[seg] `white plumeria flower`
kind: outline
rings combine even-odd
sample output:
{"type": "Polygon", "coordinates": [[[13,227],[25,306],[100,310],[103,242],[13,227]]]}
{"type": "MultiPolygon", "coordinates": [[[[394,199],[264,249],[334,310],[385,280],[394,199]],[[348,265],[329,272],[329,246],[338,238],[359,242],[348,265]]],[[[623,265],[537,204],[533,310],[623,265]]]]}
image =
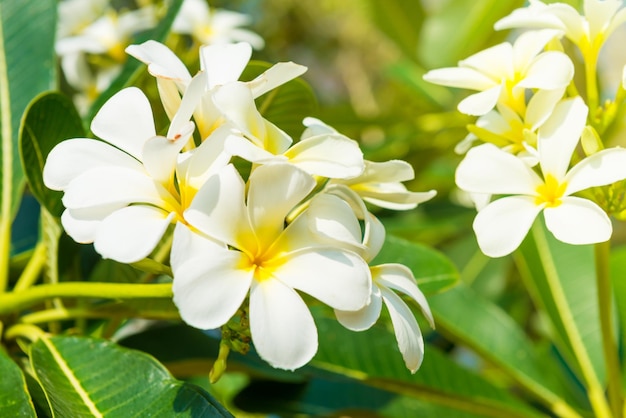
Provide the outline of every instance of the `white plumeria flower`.
{"type": "MultiPolygon", "coordinates": [[[[238,80],[249,61],[252,53],[251,45],[244,42],[220,45],[207,45],[200,48],[201,71],[193,78],[178,57],[166,46],[155,41],[148,41],[139,45],[131,45],[126,49],[129,54],[148,65],[148,71],[156,77],[162,102],[170,119],[175,117],[188,120],[192,114],[202,138],[206,138],[210,133],[224,122],[222,115],[213,102],[213,95],[221,86],[238,80]]],[[[254,98],[256,98],[304,73],[307,68],[292,62],[282,62],[276,64],[254,79],[245,83],[254,98]]]]}
{"type": "MultiPolygon", "coordinates": [[[[370,303],[358,311],[334,310],[338,321],[347,328],[354,331],[362,331],[368,329],[377,322],[384,302],[390,315],[399,349],[407,367],[413,374],[420,366],[424,356],[424,343],[419,326],[409,307],[394,291],[399,291],[415,301],[433,329],[434,321],[428,304],[423,294],[418,287],[412,272],[405,265],[390,263],[370,267],[372,282],[372,291],[370,303]]],[[[311,209],[315,209],[318,215],[315,221],[314,229],[324,236],[342,243],[358,252],[367,262],[371,262],[382,248],[385,238],[385,230],[383,225],[375,216],[368,212],[362,200],[354,191],[346,187],[339,187],[328,193],[317,195],[311,203],[311,209]],[[329,197],[335,195],[346,201],[359,219],[365,221],[362,242],[354,243],[354,235],[340,229],[324,226],[334,226],[332,220],[335,215],[335,209],[325,201],[333,202],[329,197]]]]}
{"type": "Polygon", "coordinates": [[[157,22],[155,8],[151,5],[135,10],[119,13],[112,9],[108,9],[105,13],[78,34],[59,39],[54,46],[59,56],[81,52],[96,54],[106,54],[119,63],[126,61],[124,50],[129,43],[133,34],[154,27],[157,22]]]}
{"type": "Polygon", "coordinates": [[[250,17],[244,14],[226,10],[216,9],[211,10],[205,0],[184,0],[182,5],[172,25],[172,32],[174,33],[190,35],[201,44],[207,45],[238,42],[243,41],[249,43],[256,49],[261,49],[264,45],[264,40],[257,34],[249,30],[242,29],[241,26],[249,25],[251,21],[250,17]]]}
{"type": "Polygon", "coordinates": [[[503,149],[521,157],[526,156],[533,158],[528,152],[529,148],[536,148],[536,140],[537,130],[549,117],[557,103],[562,99],[565,89],[556,89],[554,90],[538,90],[530,99],[523,115],[519,114],[504,104],[498,103],[495,109],[478,118],[476,122],[469,127],[470,133],[455,148],[455,153],[462,154],[468,151],[477,139],[492,143],[503,149]]]}
{"type": "Polygon", "coordinates": [[[490,144],[484,144],[470,150],[456,170],[456,184],[467,192],[507,196],[494,200],[478,212],[473,225],[480,248],[487,256],[498,257],[512,253],[520,244],[528,232],[539,212],[543,212],[547,227],[559,241],[571,244],[589,244],[607,241],[612,233],[611,221],[605,212],[596,204],[590,200],[572,195],[587,188],[606,185],[626,178],[626,149],[618,148],[606,149],[584,159],[568,171],[571,158],[585,125],[588,109],[580,97],[558,103],[550,118],[540,129],[538,135],[538,157],[541,176],[520,159],[490,144]]]}
{"type": "Polygon", "coordinates": [[[424,79],[429,82],[446,86],[476,90],[480,92],[472,94],[459,103],[458,110],[465,114],[480,116],[485,114],[494,108],[498,102],[503,103],[520,114],[525,114],[525,89],[537,89],[552,90],[565,88],[571,82],[574,72],[573,64],[567,55],[558,51],[541,52],[549,41],[560,34],[559,30],[546,30],[523,33],[512,45],[507,42],[499,44],[477,53],[459,62],[458,67],[442,68],[429,71],[424,75],[424,79]]]}
{"type": "Polygon", "coordinates": [[[626,9],[622,8],[623,4],[622,0],[584,0],[584,16],[580,15],[577,10],[570,5],[565,3],[546,4],[538,0],[530,0],[529,5],[515,10],[509,15],[496,22],[494,26],[496,30],[515,28],[526,28],[541,29],[545,28],[558,29],[571,41],[579,47],[585,59],[595,60],[606,39],[622,24],[626,21],[626,9]]]}
{"type": "Polygon", "coordinates": [[[91,129],[102,141],[85,138],[69,139],[58,144],[49,154],[43,172],[43,179],[47,187],[64,192],[63,203],[66,208],[61,218],[64,228],[73,239],[81,243],[94,243],[95,249],[104,257],[127,263],[139,261],[149,255],[159,242],[170,223],[182,220],[184,210],[201,184],[217,167],[226,165],[230,157],[223,153],[223,145],[227,132],[221,140],[215,139],[187,154],[178,154],[193,133],[193,123],[170,127],[167,137],[156,135],[152,113],[147,97],[138,88],[126,88],[110,98],[92,120],[91,129]]]}
{"type": "MultiPolygon", "coordinates": [[[[285,228],[285,220],[291,210],[314,189],[315,182],[310,175],[292,165],[273,164],[259,167],[251,174],[247,188],[239,173],[230,165],[208,180],[197,194],[191,206],[185,213],[185,218],[193,230],[179,223],[176,227],[171,257],[174,279],[173,286],[174,300],[184,321],[197,328],[210,329],[222,326],[235,314],[248,295],[250,328],[253,344],[261,357],[276,368],[295,369],[307,363],[317,351],[317,331],[311,314],[296,290],[307,293],[333,308],[350,311],[362,308],[369,300],[371,281],[367,264],[360,256],[341,247],[334,247],[321,240],[312,228],[316,216],[314,208],[308,208],[285,228]]],[[[360,234],[359,223],[344,201],[336,197],[333,204],[336,215],[334,225],[343,231],[349,229],[353,235],[360,234]]]]}
{"type": "Polygon", "coordinates": [[[310,174],[330,178],[352,178],[362,173],[364,169],[363,155],[357,142],[335,132],[323,133],[302,138],[299,142],[292,146],[293,139],[278,127],[264,118],[257,109],[250,89],[240,82],[234,82],[223,86],[214,94],[214,102],[237,135],[231,135],[226,142],[225,147],[228,152],[256,164],[264,164],[282,162],[294,165],[306,171],[310,174]]]}

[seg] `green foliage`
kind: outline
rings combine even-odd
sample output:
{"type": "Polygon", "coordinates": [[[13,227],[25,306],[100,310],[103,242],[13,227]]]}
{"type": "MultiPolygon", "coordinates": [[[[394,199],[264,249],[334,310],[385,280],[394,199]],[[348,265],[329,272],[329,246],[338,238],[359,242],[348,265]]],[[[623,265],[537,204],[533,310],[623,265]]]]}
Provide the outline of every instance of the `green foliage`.
{"type": "Polygon", "coordinates": [[[18,365],[14,363],[4,351],[0,350],[0,374],[2,377],[0,380],[0,415],[8,417],[35,417],[36,415],[32,402],[27,390],[24,376],[18,365]]]}

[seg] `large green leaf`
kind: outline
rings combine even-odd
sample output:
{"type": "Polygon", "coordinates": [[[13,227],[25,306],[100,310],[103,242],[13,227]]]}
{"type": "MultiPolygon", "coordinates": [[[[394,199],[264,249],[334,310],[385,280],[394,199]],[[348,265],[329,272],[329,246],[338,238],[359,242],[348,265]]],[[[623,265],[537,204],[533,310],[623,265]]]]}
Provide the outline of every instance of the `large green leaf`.
{"type": "Polygon", "coordinates": [[[56,336],[49,338],[43,337],[33,344],[30,353],[33,369],[45,392],[55,416],[63,417],[78,416],[108,416],[131,417],[156,416],[179,417],[185,416],[228,417],[233,416],[207,393],[198,387],[175,380],[163,366],[150,356],[140,352],[120,347],[108,341],[83,337],[56,336]]]}
{"type": "Polygon", "coordinates": [[[446,289],[457,283],[459,279],[459,275],[451,261],[439,252],[424,245],[413,242],[388,234],[385,241],[383,248],[371,264],[376,265],[386,263],[398,263],[403,264],[411,269],[421,290],[427,294],[435,293],[446,289]]]}
{"type": "Polygon", "coordinates": [[[61,199],[62,192],[49,190],[43,183],[42,176],[43,169],[47,156],[54,146],[67,138],[81,137],[85,135],[81,120],[71,100],[65,95],[55,92],[47,92],[35,98],[26,111],[20,134],[20,156],[31,191],[42,205],[54,216],[60,216],[63,210],[61,199]]]}
{"type": "Polygon", "coordinates": [[[5,417],[35,417],[36,415],[30,396],[27,391],[25,379],[19,367],[8,356],[0,347],[0,416],[5,417]]]}
{"type": "Polygon", "coordinates": [[[515,260],[521,275],[535,304],[547,314],[551,324],[555,343],[568,364],[580,379],[588,384],[600,385],[605,378],[598,310],[593,246],[577,246],[565,244],[555,239],[542,222],[536,222],[528,236],[515,254],[515,260]]]}
{"type": "MultiPolygon", "coordinates": [[[[87,120],[91,121],[97,112],[109,98],[124,88],[130,86],[139,76],[146,66],[143,63],[133,58],[129,57],[120,73],[105,91],[100,94],[100,95],[92,105],[87,113],[87,120]]],[[[131,44],[139,44],[149,40],[153,40],[163,42],[169,33],[170,28],[182,4],[182,0],[172,0],[167,2],[167,14],[160,20],[158,25],[152,29],[139,34],[132,40],[131,44]]]]}
{"type": "Polygon", "coordinates": [[[312,365],[358,378],[367,384],[437,404],[443,405],[481,416],[531,417],[538,414],[531,408],[505,391],[455,363],[434,347],[426,346],[425,358],[420,368],[413,376],[406,368],[398,351],[393,333],[380,324],[364,332],[351,332],[340,326],[334,318],[323,317],[318,314],[316,318],[320,341],[318,352],[313,361],[312,365]]]}
{"type": "MultiPolygon", "coordinates": [[[[256,99],[256,104],[259,111],[263,116],[288,134],[297,141],[304,128],[301,121],[308,116],[312,116],[316,109],[317,103],[313,92],[310,86],[300,78],[296,78],[268,92],[256,99]]],[[[251,80],[272,66],[271,64],[258,61],[251,61],[247,66],[240,78],[243,82],[251,80]]]]}
{"type": "Polygon", "coordinates": [[[563,387],[560,370],[556,367],[557,361],[553,356],[538,348],[526,335],[519,325],[501,308],[485,299],[471,288],[461,283],[449,291],[429,298],[429,303],[434,315],[438,331],[445,333],[451,340],[470,347],[488,361],[507,373],[522,386],[539,398],[552,410],[570,409],[567,404],[576,399],[563,387]]]}
{"type": "Polygon", "coordinates": [[[56,25],[56,12],[57,0],[0,0],[0,122],[1,136],[0,159],[2,163],[0,167],[2,211],[0,216],[4,222],[10,222],[18,208],[24,180],[24,176],[18,153],[18,132],[22,115],[28,104],[37,94],[53,88],[55,79],[54,40],[56,25]]]}

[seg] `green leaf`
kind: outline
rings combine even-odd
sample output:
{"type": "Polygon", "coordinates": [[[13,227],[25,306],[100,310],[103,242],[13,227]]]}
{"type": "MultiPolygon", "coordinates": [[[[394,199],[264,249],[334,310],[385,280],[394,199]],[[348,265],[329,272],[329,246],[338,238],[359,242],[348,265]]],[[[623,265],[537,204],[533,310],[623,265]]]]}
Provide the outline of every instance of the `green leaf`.
{"type": "Polygon", "coordinates": [[[444,293],[430,297],[429,302],[438,330],[449,336],[452,341],[468,346],[478,353],[485,359],[507,373],[520,384],[541,399],[552,411],[572,409],[566,405],[574,399],[565,389],[562,384],[560,371],[556,366],[558,360],[537,348],[514,320],[499,307],[485,299],[471,288],[462,283],[444,293]]]}
{"type": "Polygon", "coordinates": [[[82,337],[55,336],[50,338],[41,338],[31,346],[31,358],[33,369],[46,394],[55,415],[60,417],[81,416],[112,416],[127,417],[156,416],[179,417],[186,416],[229,417],[233,416],[207,393],[198,387],[175,380],[163,366],[150,356],[144,353],[120,347],[108,341],[82,337]]]}
{"type": "Polygon", "coordinates": [[[0,416],[5,417],[36,417],[36,413],[26,386],[26,382],[23,374],[18,365],[12,361],[0,347],[0,416]]]}
{"type": "MultiPolygon", "coordinates": [[[[626,333],[625,329],[626,325],[626,280],[623,279],[626,277],[626,246],[622,246],[614,249],[611,253],[610,264],[610,269],[617,313],[619,326],[617,334],[618,338],[618,344],[622,347],[626,347],[626,333]]],[[[626,362],[622,362],[622,377],[624,385],[626,386],[626,362]]]]}
{"type": "MultiPolygon", "coordinates": [[[[306,116],[312,116],[316,109],[317,105],[315,96],[311,88],[305,81],[300,78],[296,78],[272,90],[256,99],[257,108],[263,117],[269,120],[296,140],[297,140],[304,129],[302,121],[306,116]]],[[[258,61],[251,61],[247,66],[240,79],[244,81],[249,81],[259,75],[272,66],[272,64],[258,61]]]]}
{"type": "Polygon", "coordinates": [[[31,191],[42,205],[53,215],[59,217],[64,209],[61,200],[62,192],[49,190],[43,183],[42,176],[43,169],[47,156],[54,146],[67,138],[85,137],[81,119],[72,102],[67,96],[56,92],[46,92],[34,99],[27,109],[21,129],[19,142],[21,159],[29,185],[31,191]]]}
{"type": "MultiPolygon", "coordinates": [[[[122,89],[131,85],[135,82],[145,67],[143,63],[129,56],[120,73],[105,91],[101,93],[92,105],[87,113],[87,120],[91,121],[97,112],[107,100],[122,89]]],[[[149,40],[153,40],[163,42],[169,33],[170,28],[182,4],[182,0],[172,0],[167,2],[167,12],[156,27],[150,30],[138,34],[136,38],[132,40],[131,44],[139,44],[149,40]]]]}
{"type": "Polygon", "coordinates": [[[432,346],[426,346],[425,357],[420,369],[413,375],[407,370],[397,349],[394,335],[380,323],[365,332],[351,332],[340,326],[334,318],[321,317],[318,313],[316,320],[320,340],[318,352],[312,361],[312,365],[360,379],[366,384],[406,395],[429,402],[450,407],[481,416],[529,417],[538,415],[531,408],[505,391],[455,363],[432,346]]]}
{"type": "Polygon", "coordinates": [[[527,288],[536,305],[546,313],[552,326],[554,342],[570,367],[583,382],[599,386],[605,377],[597,302],[597,293],[595,275],[595,260],[592,246],[580,246],[564,244],[554,238],[541,222],[537,221],[520,247],[519,251],[514,254],[516,263],[527,288]]]}
{"type": "Polygon", "coordinates": [[[452,262],[441,253],[424,245],[416,243],[388,234],[382,249],[375,259],[370,264],[375,265],[386,263],[398,263],[406,265],[413,272],[421,291],[427,294],[431,294],[442,291],[456,284],[459,279],[458,273],[452,262]]]}
{"type": "Polygon", "coordinates": [[[438,3],[439,7],[434,7],[435,12],[425,20],[423,30],[419,39],[419,57],[422,63],[429,68],[456,65],[456,62],[482,49],[495,44],[504,39],[507,31],[495,32],[492,27],[496,21],[510,13],[514,9],[524,5],[524,0],[486,0],[469,3],[465,0],[450,0],[450,1],[438,3]]]}
{"type": "Polygon", "coordinates": [[[37,94],[53,88],[55,79],[54,41],[56,26],[56,12],[57,0],[0,0],[0,122],[1,136],[0,159],[2,163],[0,167],[2,211],[0,215],[4,222],[11,222],[19,205],[20,197],[24,183],[24,174],[20,162],[18,151],[18,133],[22,115],[28,104],[37,94]]]}

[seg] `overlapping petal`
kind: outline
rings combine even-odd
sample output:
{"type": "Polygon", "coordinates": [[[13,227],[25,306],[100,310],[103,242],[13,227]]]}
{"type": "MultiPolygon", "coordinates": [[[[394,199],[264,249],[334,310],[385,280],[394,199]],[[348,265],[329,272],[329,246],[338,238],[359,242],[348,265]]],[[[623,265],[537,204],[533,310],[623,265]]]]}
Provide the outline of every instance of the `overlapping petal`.
{"type": "Polygon", "coordinates": [[[522,242],[539,213],[543,208],[535,203],[535,198],[530,196],[509,196],[494,201],[478,212],[473,223],[474,230],[480,248],[483,253],[491,257],[501,257],[514,251],[522,242]]]}
{"type": "Polygon", "coordinates": [[[250,319],[250,328],[254,345],[260,357],[276,368],[291,370],[301,367],[312,359],[317,350],[317,332],[313,318],[302,298],[290,287],[278,280],[265,280],[261,282],[253,281],[251,288],[249,313],[250,319]]]}
{"type": "Polygon", "coordinates": [[[97,252],[104,258],[110,258],[123,263],[130,263],[138,261],[148,256],[155,248],[175,216],[174,212],[168,213],[156,207],[143,205],[134,205],[117,210],[103,220],[97,229],[94,239],[94,246],[97,252]]]}
{"type": "Polygon", "coordinates": [[[569,195],[588,188],[593,187],[607,185],[626,178],[626,149],[620,148],[613,148],[603,150],[586,158],[580,162],[569,171],[564,179],[567,184],[565,193],[569,195]]]}
{"type": "Polygon", "coordinates": [[[562,198],[562,203],[558,206],[552,208],[548,207],[544,209],[544,215],[547,229],[551,231],[558,240],[569,244],[592,244],[606,241],[610,239],[612,232],[611,221],[604,211],[597,205],[590,200],[571,196],[562,198]]]}
{"type": "Polygon", "coordinates": [[[349,311],[335,310],[335,315],[338,321],[345,327],[353,331],[363,331],[368,329],[376,323],[380,315],[383,301],[381,291],[377,286],[373,286],[369,304],[361,309],[354,311],[349,311]]]}

